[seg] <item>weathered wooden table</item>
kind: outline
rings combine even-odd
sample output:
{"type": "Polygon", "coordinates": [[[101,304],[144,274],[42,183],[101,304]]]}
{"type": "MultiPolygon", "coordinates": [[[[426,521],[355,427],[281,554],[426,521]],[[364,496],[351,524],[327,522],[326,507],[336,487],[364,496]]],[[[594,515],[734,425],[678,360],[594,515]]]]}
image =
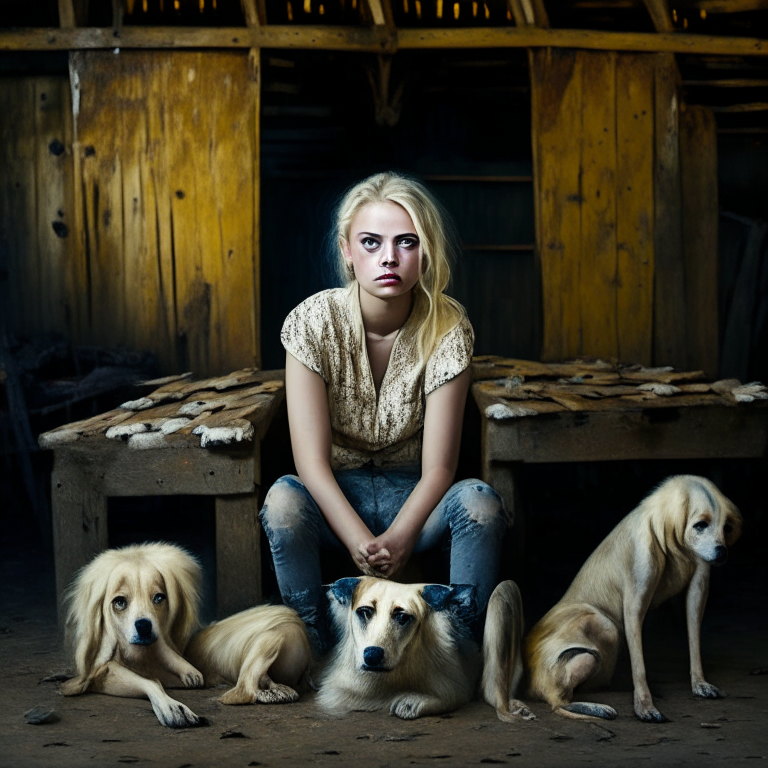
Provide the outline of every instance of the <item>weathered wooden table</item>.
{"type": "Polygon", "coordinates": [[[599,361],[552,364],[487,356],[474,358],[472,392],[482,416],[482,478],[501,494],[510,513],[515,514],[516,539],[521,546],[525,523],[519,510],[515,510],[515,474],[523,464],[532,463],[650,459],[744,458],[768,456],[768,389],[759,383],[743,385],[734,379],[708,383],[701,372],[682,372],[667,368],[646,369],[640,366],[616,366],[599,361]]]}
{"type": "Polygon", "coordinates": [[[75,572],[108,545],[107,499],[112,496],[215,495],[217,615],[225,616],[255,604],[261,596],[258,502],[261,441],[284,398],[284,372],[247,369],[222,377],[191,382],[188,374],[146,383],[160,386],[149,395],[87,420],[70,424],[40,435],[39,444],[54,451],[52,483],[52,515],[57,599],[61,618],[62,595],[75,572]]]}

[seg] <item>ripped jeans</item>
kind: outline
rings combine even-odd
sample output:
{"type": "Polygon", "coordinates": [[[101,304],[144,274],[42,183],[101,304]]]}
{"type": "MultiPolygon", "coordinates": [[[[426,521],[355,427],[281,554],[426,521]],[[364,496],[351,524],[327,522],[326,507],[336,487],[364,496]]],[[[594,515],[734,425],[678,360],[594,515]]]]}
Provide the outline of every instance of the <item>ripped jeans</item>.
{"type": "MultiPolygon", "coordinates": [[[[281,478],[270,488],[259,516],[269,541],[279,588],[284,603],[295,610],[304,621],[316,651],[323,653],[329,646],[327,599],[322,584],[319,550],[328,549],[346,553],[346,549],[327,524],[322,513],[298,476],[288,475],[281,478]]],[[[419,552],[450,542],[450,580],[452,584],[470,584],[476,588],[477,620],[481,616],[496,584],[502,540],[507,523],[499,495],[483,481],[471,479],[456,483],[447,492],[427,520],[413,551],[419,552]]],[[[375,537],[386,531],[420,479],[418,471],[388,470],[366,465],[358,469],[337,471],[335,476],[340,488],[353,508],[375,537]]]]}

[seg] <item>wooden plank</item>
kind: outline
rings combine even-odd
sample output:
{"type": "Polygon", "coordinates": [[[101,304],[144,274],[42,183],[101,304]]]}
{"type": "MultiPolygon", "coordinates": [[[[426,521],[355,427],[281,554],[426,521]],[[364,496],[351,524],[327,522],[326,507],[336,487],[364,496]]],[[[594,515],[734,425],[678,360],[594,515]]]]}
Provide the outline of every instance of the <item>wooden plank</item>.
{"type": "Polygon", "coordinates": [[[107,498],[88,481],[60,450],[54,453],[54,467],[52,475],[52,515],[57,605],[60,626],[65,618],[63,608],[63,594],[76,572],[96,554],[108,546],[107,498]]]}
{"type": "Polygon", "coordinates": [[[676,7],[682,10],[687,10],[704,11],[709,14],[741,13],[768,10],[768,0],[676,0],[676,7]]]}
{"type": "Polygon", "coordinates": [[[261,571],[260,528],[258,517],[258,494],[217,496],[215,502],[216,530],[216,558],[217,618],[223,618],[257,604],[262,598],[261,571]]]}
{"type": "Polygon", "coordinates": [[[685,290],[687,367],[702,369],[710,379],[716,377],[719,369],[719,333],[718,288],[719,284],[717,131],[714,115],[704,106],[687,106],[680,114],[680,150],[681,172],[683,249],[685,265],[685,290]]]}
{"type": "Polygon", "coordinates": [[[681,203],[678,112],[679,108],[679,74],[673,57],[667,54],[658,54],[656,63],[655,84],[655,139],[656,145],[654,215],[654,345],[653,357],[655,364],[685,367],[686,355],[685,279],[682,244],[681,203]]]}
{"type": "Polygon", "coordinates": [[[537,179],[537,246],[541,269],[543,305],[543,360],[558,360],[578,355],[581,351],[581,309],[578,290],[581,255],[581,189],[580,180],[582,92],[581,59],[575,52],[548,49],[534,52],[531,58],[532,116],[534,175],[537,179]]]}
{"type": "Polygon", "coordinates": [[[652,56],[623,54],[617,58],[616,79],[617,162],[616,172],[617,248],[616,320],[618,341],[617,358],[622,361],[650,365],[652,360],[654,267],[653,232],[654,209],[653,202],[654,118],[653,89],[654,60],[652,56]]]}
{"type": "MultiPolygon", "coordinates": [[[[396,38],[389,30],[382,28],[289,25],[271,25],[249,30],[243,27],[225,28],[125,27],[121,29],[120,50],[135,48],[269,48],[372,51],[393,53],[397,50],[414,49],[465,48],[541,48],[554,47],[579,49],[724,55],[729,56],[768,56],[768,41],[760,38],[671,33],[612,32],[604,31],[549,29],[531,26],[482,28],[398,29],[396,38]]],[[[22,28],[0,32],[0,50],[59,50],[114,49],[115,39],[112,28],[79,28],[71,31],[49,28],[22,28]]]]}
{"type": "MultiPolygon", "coordinates": [[[[570,351],[609,359],[618,357],[618,338],[616,322],[617,280],[616,219],[616,53],[580,52],[576,55],[582,59],[582,96],[583,102],[581,119],[582,135],[581,166],[581,255],[578,293],[581,306],[581,343],[577,350],[570,351]]],[[[563,131],[574,130],[571,126],[564,120],[563,131]]]]}
{"type": "Polygon", "coordinates": [[[675,30],[669,10],[667,0],[643,0],[645,6],[650,16],[656,31],[662,33],[669,33],[675,30]]]}
{"type": "Polygon", "coordinates": [[[58,5],[59,23],[61,28],[74,28],[76,25],[75,10],[73,0],[58,0],[58,5]]]}

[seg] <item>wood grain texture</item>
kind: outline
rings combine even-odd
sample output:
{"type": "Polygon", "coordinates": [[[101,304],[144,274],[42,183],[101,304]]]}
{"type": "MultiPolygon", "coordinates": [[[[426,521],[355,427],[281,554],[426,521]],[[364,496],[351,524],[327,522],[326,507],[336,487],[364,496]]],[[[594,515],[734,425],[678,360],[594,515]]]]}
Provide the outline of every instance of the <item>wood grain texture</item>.
{"type": "Polygon", "coordinates": [[[650,366],[652,360],[654,267],[653,228],[654,206],[653,168],[654,148],[654,112],[652,84],[654,71],[653,57],[646,55],[622,55],[617,58],[616,75],[617,163],[616,170],[616,227],[617,249],[616,322],[618,343],[617,358],[650,366]]]}
{"type": "Polygon", "coordinates": [[[74,53],[72,71],[81,92],[76,120],[87,278],[88,341],[156,351],[165,370],[194,369],[198,374],[219,373],[259,362],[256,319],[258,312],[258,83],[246,53],[147,52],[74,53]]]}
{"type": "Polygon", "coordinates": [[[686,344],[685,282],[682,236],[679,142],[679,74],[674,57],[667,54],[659,54],[656,61],[655,82],[655,156],[654,261],[654,364],[686,367],[686,344]]]}
{"type": "Polygon", "coordinates": [[[582,252],[581,223],[581,168],[582,60],[578,53],[548,49],[534,52],[531,59],[533,153],[536,184],[537,253],[541,269],[543,308],[542,360],[555,360],[578,355],[581,351],[581,307],[579,291],[582,252]]]}
{"type": "Polygon", "coordinates": [[[714,115],[705,106],[688,106],[680,113],[680,149],[683,251],[685,272],[686,328],[687,367],[701,368],[710,378],[717,375],[719,364],[719,325],[718,302],[719,261],[718,246],[718,200],[717,133],[714,115]]]}

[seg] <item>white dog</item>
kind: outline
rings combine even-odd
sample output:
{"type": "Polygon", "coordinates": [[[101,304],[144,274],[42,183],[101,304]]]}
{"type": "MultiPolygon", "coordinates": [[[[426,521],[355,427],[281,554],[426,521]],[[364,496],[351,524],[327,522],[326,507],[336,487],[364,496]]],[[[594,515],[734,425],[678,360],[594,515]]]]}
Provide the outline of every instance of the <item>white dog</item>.
{"type": "Polygon", "coordinates": [[[547,701],[558,714],[577,719],[591,717],[614,719],[617,711],[605,705],[572,701],[574,689],[587,684],[594,687],[608,684],[612,676],[622,636],[626,636],[632,669],[635,715],[645,722],[663,722],[665,718],[654,705],[646,678],[642,644],[642,626],[647,610],[687,588],[686,608],[690,661],[691,684],[694,696],[717,699],[725,694],[704,679],[700,649],[700,628],[708,591],[711,565],[722,564],[741,531],[741,518],[737,509],[709,480],[694,476],[676,476],[668,479],[615,527],[582,567],[562,600],[539,621],[526,639],[525,654],[532,695],[547,701]]]}
{"type": "Polygon", "coordinates": [[[186,658],[203,673],[206,685],[227,682],[236,686],[220,696],[223,704],[282,703],[295,701],[300,696],[295,689],[303,682],[311,683],[309,676],[311,653],[304,625],[295,611],[283,606],[262,605],[246,610],[208,626],[193,637],[185,653],[186,658]]]}
{"type": "Polygon", "coordinates": [[[77,676],[62,684],[62,694],[70,696],[92,691],[116,696],[148,698],[159,721],[168,727],[185,727],[201,725],[205,722],[183,704],[169,697],[163,686],[193,688],[203,686],[203,675],[180,655],[197,626],[200,583],[200,566],[192,556],[178,546],[162,543],[150,543],[103,551],[77,574],[66,595],[68,607],[67,634],[72,647],[77,676]]]}
{"type": "MultiPolygon", "coordinates": [[[[466,585],[402,584],[369,577],[340,579],[328,591],[332,614],[340,639],[321,681],[317,700],[320,707],[331,713],[340,715],[353,710],[387,709],[392,714],[407,720],[456,709],[474,696],[481,669],[480,649],[470,636],[462,617],[474,609],[474,588],[466,585]]],[[[501,712],[531,715],[519,702],[510,701],[500,676],[486,686],[488,699],[501,712]]],[[[508,607],[509,595],[518,589],[511,581],[497,587],[492,604],[508,607]]],[[[497,670],[510,656],[510,645],[498,642],[497,636],[491,649],[497,670]]],[[[511,613],[492,609],[488,615],[491,622],[502,619],[511,624],[511,613]]],[[[509,640],[509,633],[499,628],[495,633],[509,640]]]]}

